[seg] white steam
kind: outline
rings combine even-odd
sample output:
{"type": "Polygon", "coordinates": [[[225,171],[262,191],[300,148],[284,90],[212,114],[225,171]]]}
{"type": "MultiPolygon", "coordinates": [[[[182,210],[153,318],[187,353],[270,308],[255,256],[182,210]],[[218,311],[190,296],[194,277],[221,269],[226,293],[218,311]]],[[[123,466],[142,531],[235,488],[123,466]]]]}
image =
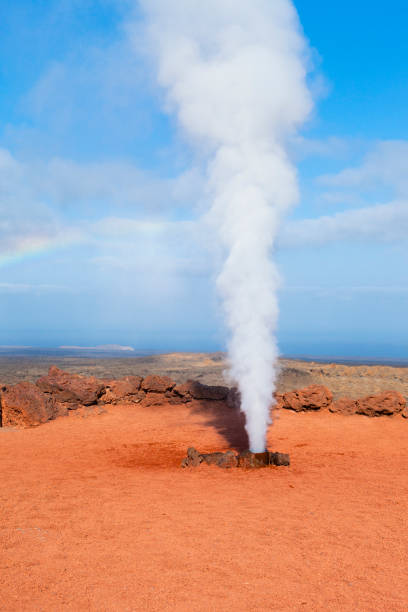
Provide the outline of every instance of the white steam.
{"type": "Polygon", "coordinates": [[[242,408],[245,413],[251,451],[264,451],[270,407],[275,387],[277,351],[275,335],[278,313],[276,293],[278,276],[271,254],[282,216],[297,199],[296,173],[286,154],[286,142],[305,120],[313,107],[306,83],[306,64],[307,46],[301,32],[296,12],[290,0],[140,0],[146,15],[145,29],[146,43],[157,64],[158,82],[165,89],[167,110],[176,114],[180,126],[195,146],[207,155],[208,188],[212,199],[211,215],[225,251],[225,262],[217,281],[230,332],[229,355],[231,376],[237,381],[241,395],[242,408]]]}

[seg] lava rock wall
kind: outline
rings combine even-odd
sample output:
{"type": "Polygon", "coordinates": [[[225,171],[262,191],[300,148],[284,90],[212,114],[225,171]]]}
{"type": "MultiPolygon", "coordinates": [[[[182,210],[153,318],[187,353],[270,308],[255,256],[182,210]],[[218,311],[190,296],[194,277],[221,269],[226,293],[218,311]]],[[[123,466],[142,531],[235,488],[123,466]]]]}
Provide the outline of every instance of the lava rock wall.
{"type": "MultiPolygon", "coordinates": [[[[225,405],[225,409],[239,409],[239,394],[236,388],[230,388],[223,386],[208,386],[196,381],[188,381],[179,385],[166,376],[149,375],[143,378],[139,376],[127,376],[121,379],[105,380],[73,374],[52,366],[47,375],[39,378],[36,384],[24,382],[13,385],[0,386],[0,426],[23,427],[36,426],[81,407],[113,404],[138,404],[145,407],[158,407],[162,405],[195,402],[206,402],[225,405]]],[[[397,391],[389,391],[359,399],[341,398],[334,400],[331,391],[322,385],[311,385],[302,389],[282,394],[276,394],[274,409],[283,409],[298,412],[310,411],[315,412],[324,410],[347,415],[357,414],[373,417],[400,415],[408,419],[408,410],[405,398],[397,391]]]]}

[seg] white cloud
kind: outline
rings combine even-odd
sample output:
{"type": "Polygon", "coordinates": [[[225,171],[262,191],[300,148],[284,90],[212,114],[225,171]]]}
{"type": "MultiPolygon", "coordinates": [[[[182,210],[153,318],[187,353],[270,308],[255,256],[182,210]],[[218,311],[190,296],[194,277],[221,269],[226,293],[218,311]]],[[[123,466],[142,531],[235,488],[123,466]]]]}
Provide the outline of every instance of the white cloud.
{"type": "MultiPolygon", "coordinates": [[[[121,251],[120,257],[112,256],[117,263],[125,260],[122,255],[125,250],[134,252],[133,243],[149,245],[148,253],[156,252],[155,258],[164,257],[169,261],[178,260],[179,268],[197,269],[197,273],[212,266],[202,263],[204,251],[208,256],[211,237],[206,225],[197,221],[169,221],[170,217],[176,207],[198,211],[197,204],[203,196],[203,176],[194,168],[172,179],[162,179],[140,169],[129,161],[82,163],[56,157],[48,161],[18,161],[8,150],[0,149],[0,265],[11,260],[20,253],[42,251],[81,242],[102,246],[103,240],[105,250],[112,248],[121,251]],[[183,245],[183,257],[177,257],[183,245]],[[118,217],[119,210],[127,214],[118,217]],[[87,222],[86,217],[98,219],[87,222]]],[[[347,210],[311,219],[302,219],[285,223],[279,237],[279,245],[285,247],[322,244],[340,240],[387,241],[405,241],[408,233],[408,199],[401,198],[389,202],[347,210]]],[[[320,179],[320,183],[333,186],[333,190],[325,193],[322,197],[332,203],[360,205],[365,202],[359,191],[363,188],[370,189],[380,179],[393,184],[396,191],[404,192],[408,174],[404,172],[408,153],[408,142],[378,143],[361,165],[320,179]],[[342,186],[347,186],[349,190],[342,192],[342,186]]],[[[109,258],[112,254],[106,253],[99,256],[109,258]]]]}
{"type": "Polygon", "coordinates": [[[364,158],[360,165],[347,168],[335,174],[321,175],[316,184],[331,188],[320,195],[320,200],[335,205],[354,205],[353,210],[343,210],[316,218],[302,219],[287,222],[279,238],[279,246],[292,247],[304,245],[316,245],[345,240],[373,242],[406,241],[408,233],[408,141],[385,141],[376,143],[364,158]],[[382,193],[385,201],[379,201],[375,204],[368,204],[373,195],[382,193]],[[390,192],[395,196],[388,199],[383,195],[390,192]]]}
{"type": "Polygon", "coordinates": [[[91,260],[101,268],[107,269],[136,270],[144,274],[165,274],[195,276],[209,275],[211,268],[211,257],[207,249],[205,234],[205,222],[196,221],[140,220],[129,218],[107,217],[87,226],[87,235],[102,252],[91,260]]]}
{"type": "Polygon", "coordinates": [[[55,293],[72,293],[73,291],[72,287],[62,286],[64,285],[42,284],[16,283],[10,283],[0,282],[0,293],[55,293]]]}
{"type": "Polygon", "coordinates": [[[136,240],[143,236],[147,238],[159,238],[170,235],[176,240],[182,240],[188,238],[195,241],[200,240],[200,226],[198,221],[169,221],[164,219],[150,220],[143,220],[131,218],[117,217],[106,217],[97,221],[89,227],[94,234],[105,236],[105,238],[124,240],[136,240]]]}
{"type": "Polygon", "coordinates": [[[315,286],[311,285],[301,286],[294,286],[284,286],[281,290],[285,293],[311,293],[314,295],[334,297],[332,296],[345,297],[355,295],[366,295],[370,294],[385,295],[403,295],[408,294],[408,287],[401,285],[356,285],[344,286],[315,286]]]}
{"type": "Polygon", "coordinates": [[[37,248],[40,243],[54,238],[61,229],[57,220],[55,213],[38,198],[34,194],[29,183],[26,179],[26,174],[22,165],[10,155],[8,151],[0,150],[0,254],[17,252],[23,249],[37,248]]]}
{"type": "Polygon", "coordinates": [[[134,211],[147,212],[161,211],[178,206],[192,206],[196,199],[201,180],[199,173],[194,168],[174,178],[161,179],[149,172],[140,170],[135,164],[127,161],[120,161],[89,163],[80,164],[69,160],[54,159],[40,167],[40,175],[33,179],[36,189],[54,203],[74,207],[99,208],[103,205],[114,208],[130,208],[134,211]]]}
{"type": "Polygon", "coordinates": [[[330,216],[323,216],[318,218],[297,220],[287,223],[282,232],[279,242],[280,246],[291,247],[322,244],[342,240],[349,240],[406,241],[408,233],[408,201],[402,200],[384,204],[380,204],[354,210],[339,212],[330,216]]]}
{"type": "Polygon", "coordinates": [[[68,159],[52,158],[47,161],[34,161],[24,162],[16,160],[7,150],[1,149],[0,154],[0,188],[2,196],[13,198],[17,196],[23,206],[26,199],[28,205],[35,199],[42,204],[44,212],[47,204],[54,210],[69,208],[89,212],[98,211],[104,206],[115,208],[130,208],[134,211],[140,210],[151,213],[157,210],[162,211],[175,206],[191,206],[198,200],[202,182],[202,178],[198,170],[192,168],[173,178],[159,178],[151,172],[143,171],[135,164],[126,160],[80,163],[68,159]]]}
{"type": "MultiPolygon", "coordinates": [[[[130,234],[130,227],[135,231],[140,228],[141,220],[171,214],[177,209],[189,209],[190,215],[200,199],[202,178],[194,168],[185,172],[174,178],[164,179],[156,177],[151,173],[141,171],[137,166],[127,161],[82,163],[61,159],[54,159],[44,162],[40,161],[24,162],[18,160],[5,149],[0,149],[0,255],[12,256],[23,251],[45,250],[58,245],[87,240],[87,218],[104,217],[119,210],[128,212],[130,220],[122,221],[118,219],[101,222],[100,231],[104,228],[113,238],[120,225],[130,234]]],[[[145,221],[144,232],[148,231],[149,222],[145,221]]]]}
{"type": "Polygon", "coordinates": [[[397,197],[408,196],[408,141],[399,140],[401,141],[386,141],[378,142],[372,151],[368,153],[360,166],[351,168],[347,168],[336,174],[330,174],[319,177],[318,182],[322,185],[338,188],[372,190],[382,186],[390,187],[395,193],[397,197]]]}

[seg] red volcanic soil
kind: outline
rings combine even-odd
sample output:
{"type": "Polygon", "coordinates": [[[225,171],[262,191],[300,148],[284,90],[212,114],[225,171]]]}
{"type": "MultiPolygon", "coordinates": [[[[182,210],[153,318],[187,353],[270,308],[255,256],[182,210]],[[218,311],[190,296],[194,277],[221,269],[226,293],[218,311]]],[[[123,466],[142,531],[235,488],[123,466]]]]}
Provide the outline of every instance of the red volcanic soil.
{"type": "Polygon", "coordinates": [[[5,611],[92,610],[99,611],[167,610],[196,611],[264,610],[405,611],[408,606],[408,582],[406,577],[408,542],[407,515],[408,422],[400,417],[372,419],[362,416],[281,412],[270,432],[269,449],[291,453],[291,467],[244,470],[203,466],[180,470],[180,462],[190,444],[205,452],[228,449],[223,433],[227,423],[189,405],[146,408],[134,405],[109,407],[106,413],[77,412],[31,430],[0,430],[0,610],[5,611]]]}

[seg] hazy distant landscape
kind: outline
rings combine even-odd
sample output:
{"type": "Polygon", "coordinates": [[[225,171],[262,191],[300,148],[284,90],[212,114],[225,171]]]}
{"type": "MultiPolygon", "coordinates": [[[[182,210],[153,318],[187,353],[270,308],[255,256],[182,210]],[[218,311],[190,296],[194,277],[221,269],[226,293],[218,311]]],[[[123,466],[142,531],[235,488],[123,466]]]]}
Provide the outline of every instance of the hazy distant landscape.
{"type": "MultiPolygon", "coordinates": [[[[0,384],[14,384],[24,380],[34,382],[46,373],[51,365],[56,365],[60,368],[73,373],[105,379],[121,378],[128,375],[137,375],[144,376],[151,374],[167,375],[178,382],[194,379],[206,384],[231,384],[224,375],[227,365],[225,353],[220,352],[208,353],[178,353],[156,354],[142,354],[136,351],[129,356],[123,357],[123,351],[100,350],[32,349],[0,350],[0,384]]],[[[315,359],[306,360],[282,358],[279,362],[278,392],[284,392],[301,388],[311,384],[321,384],[327,386],[333,393],[335,397],[360,397],[389,390],[399,391],[408,399],[408,362],[376,362],[372,360],[347,360],[335,362],[315,359]]]]}

